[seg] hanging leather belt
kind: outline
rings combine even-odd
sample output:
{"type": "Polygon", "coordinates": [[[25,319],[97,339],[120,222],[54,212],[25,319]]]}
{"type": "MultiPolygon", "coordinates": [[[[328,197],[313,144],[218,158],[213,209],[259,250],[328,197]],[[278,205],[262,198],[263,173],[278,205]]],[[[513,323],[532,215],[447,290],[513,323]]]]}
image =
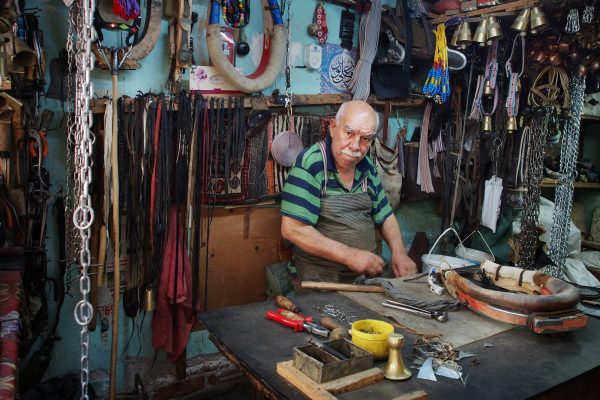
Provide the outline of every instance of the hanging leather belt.
{"type": "Polygon", "coordinates": [[[580,298],[578,290],[568,283],[557,278],[533,271],[529,271],[514,267],[502,266],[486,260],[480,266],[482,279],[490,281],[497,286],[514,292],[499,291],[483,288],[462,276],[446,264],[441,266],[441,276],[447,290],[453,297],[466,303],[470,309],[493,319],[514,325],[525,326],[533,332],[539,334],[546,334],[571,331],[584,329],[587,325],[588,317],[575,308],[580,298]]]}

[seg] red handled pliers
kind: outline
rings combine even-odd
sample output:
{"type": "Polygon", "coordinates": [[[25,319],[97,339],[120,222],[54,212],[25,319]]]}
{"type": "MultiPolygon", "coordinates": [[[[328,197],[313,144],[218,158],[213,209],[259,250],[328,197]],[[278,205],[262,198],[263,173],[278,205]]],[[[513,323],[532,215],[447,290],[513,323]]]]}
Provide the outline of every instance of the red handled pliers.
{"type": "Polygon", "coordinates": [[[285,326],[292,327],[296,332],[300,332],[304,330],[317,335],[325,337],[329,337],[329,330],[320,325],[313,323],[312,317],[303,316],[281,308],[276,311],[268,311],[266,315],[267,318],[280,323],[285,326]]]}

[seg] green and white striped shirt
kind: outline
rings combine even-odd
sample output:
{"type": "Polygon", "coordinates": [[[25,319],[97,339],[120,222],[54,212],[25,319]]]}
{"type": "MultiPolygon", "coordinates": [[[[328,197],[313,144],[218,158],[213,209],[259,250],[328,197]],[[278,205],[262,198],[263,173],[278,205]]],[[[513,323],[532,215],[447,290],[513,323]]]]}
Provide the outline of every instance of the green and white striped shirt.
{"type": "MultiPolygon", "coordinates": [[[[287,178],[282,195],[281,214],[313,226],[317,223],[320,214],[321,200],[321,192],[325,181],[323,156],[317,143],[299,153],[294,165],[287,178]]],[[[325,141],[328,170],[328,179],[326,194],[330,196],[351,193],[361,193],[363,189],[362,185],[363,179],[367,178],[367,193],[371,196],[372,206],[372,216],[374,223],[380,226],[393,211],[386,197],[378,175],[370,159],[366,157],[357,164],[356,168],[354,182],[351,190],[346,189],[341,182],[331,151],[331,138],[328,134],[325,141]]]]}

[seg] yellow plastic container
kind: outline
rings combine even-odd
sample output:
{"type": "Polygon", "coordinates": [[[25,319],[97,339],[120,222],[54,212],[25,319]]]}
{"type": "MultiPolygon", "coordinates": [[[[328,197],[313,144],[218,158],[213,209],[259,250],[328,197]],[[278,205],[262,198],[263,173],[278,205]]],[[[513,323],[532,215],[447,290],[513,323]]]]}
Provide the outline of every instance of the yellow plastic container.
{"type": "Polygon", "coordinates": [[[383,360],[387,359],[389,350],[387,340],[389,335],[395,331],[392,325],[386,322],[378,320],[367,319],[353,322],[351,329],[352,339],[352,343],[372,353],[375,360],[383,360]]]}

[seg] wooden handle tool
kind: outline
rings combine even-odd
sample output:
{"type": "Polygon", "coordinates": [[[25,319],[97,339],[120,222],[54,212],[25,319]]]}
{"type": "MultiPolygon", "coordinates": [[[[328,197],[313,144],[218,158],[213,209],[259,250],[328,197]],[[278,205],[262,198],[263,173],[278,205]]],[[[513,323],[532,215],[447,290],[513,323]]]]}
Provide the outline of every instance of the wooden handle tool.
{"type": "Polygon", "coordinates": [[[358,292],[370,292],[383,293],[385,292],[384,288],[378,286],[368,285],[342,284],[342,283],[327,282],[305,281],[301,281],[301,287],[308,289],[331,290],[341,291],[358,292]]]}
{"type": "Polygon", "coordinates": [[[331,331],[330,336],[330,340],[336,340],[342,338],[349,338],[348,330],[332,318],[330,317],[324,317],[320,319],[319,324],[323,326],[331,331]]]}
{"type": "Polygon", "coordinates": [[[278,295],[275,299],[276,304],[280,307],[293,312],[294,313],[301,313],[302,311],[298,306],[286,297],[282,295],[278,295]]]}

